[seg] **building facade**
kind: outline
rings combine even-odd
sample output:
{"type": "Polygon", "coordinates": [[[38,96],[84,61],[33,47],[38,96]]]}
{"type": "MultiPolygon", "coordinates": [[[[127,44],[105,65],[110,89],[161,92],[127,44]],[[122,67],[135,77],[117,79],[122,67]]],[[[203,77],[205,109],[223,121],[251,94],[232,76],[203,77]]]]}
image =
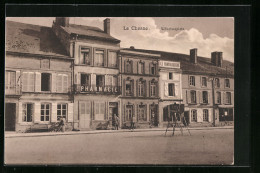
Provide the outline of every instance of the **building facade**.
{"type": "Polygon", "coordinates": [[[147,128],[150,126],[158,126],[159,122],[158,112],[159,86],[159,81],[158,60],[160,55],[155,54],[151,54],[126,50],[120,50],[120,68],[119,66],[120,73],[120,80],[122,84],[122,95],[120,96],[121,104],[121,124],[122,128],[126,128],[130,126],[131,117],[134,117],[136,120],[136,128],[147,128]]]}
{"type": "Polygon", "coordinates": [[[72,130],[73,114],[72,80],[72,75],[73,59],[67,56],[59,45],[55,47],[53,46],[59,42],[53,37],[54,35],[50,28],[14,22],[7,22],[6,29],[6,46],[5,69],[5,130],[16,131],[30,131],[35,125],[39,128],[45,127],[47,128],[54,122],[58,122],[62,116],[65,120],[68,128],[72,130]]]}
{"type": "Polygon", "coordinates": [[[159,95],[160,99],[159,102],[159,121],[160,127],[162,127],[167,126],[168,122],[168,106],[175,104],[179,107],[183,104],[182,93],[182,73],[180,67],[180,62],[177,62],[160,60],[159,63],[159,91],[159,95]]]}

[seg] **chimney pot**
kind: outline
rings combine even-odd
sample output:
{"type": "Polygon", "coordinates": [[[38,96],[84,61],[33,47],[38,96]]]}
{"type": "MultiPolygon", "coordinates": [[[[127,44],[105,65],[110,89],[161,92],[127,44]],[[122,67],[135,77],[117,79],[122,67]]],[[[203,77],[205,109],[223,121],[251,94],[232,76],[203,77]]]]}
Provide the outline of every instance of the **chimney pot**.
{"type": "Polygon", "coordinates": [[[215,66],[222,67],[223,59],[223,52],[212,52],[211,55],[211,63],[215,66]]]}

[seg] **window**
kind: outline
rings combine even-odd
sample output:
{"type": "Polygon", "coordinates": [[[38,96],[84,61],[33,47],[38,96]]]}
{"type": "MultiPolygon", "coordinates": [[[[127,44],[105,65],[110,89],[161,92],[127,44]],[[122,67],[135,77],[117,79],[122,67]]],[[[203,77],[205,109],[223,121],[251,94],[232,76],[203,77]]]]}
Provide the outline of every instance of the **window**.
{"type": "Polygon", "coordinates": [[[104,50],[96,50],[95,53],[95,65],[98,66],[104,66],[104,50]]]}
{"type": "Polygon", "coordinates": [[[81,85],[84,86],[89,86],[90,84],[90,75],[88,74],[81,74],[81,85]]]}
{"type": "Polygon", "coordinates": [[[219,78],[215,78],[215,87],[218,88],[220,87],[220,82],[219,78]]]}
{"type": "Polygon", "coordinates": [[[147,114],[145,112],[146,106],[144,105],[139,105],[138,114],[138,121],[147,121],[147,114]]]}
{"type": "Polygon", "coordinates": [[[196,103],[196,91],[192,90],[191,92],[190,90],[190,98],[191,96],[190,100],[191,98],[191,103],[196,103]]]}
{"type": "Polygon", "coordinates": [[[225,86],[226,88],[230,88],[230,80],[229,79],[225,79],[225,86]]]}
{"type": "Polygon", "coordinates": [[[169,73],[169,80],[172,80],[173,78],[173,73],[169,73]]]}
{"type": "Polygon", "coordinates": [[[127,105],[126,108],[125,121],[130,121],[132,116],[133,116],[133,106],[131,105],[127,105]]]}
{"type": "Polygon", "coordinates": [[[144,74],[144,62],[138,62],[138,74],[144,74]]]}
{"type": "Polygon", "coordinates": [[[80,63],[81,64],[90,65],[90,57],[91,59],[90,54],[90,48],[81,47],[80,58],[79,64],[80,63]]]}
{"type": "Polygon", "coordinates": [[[195,76],[190,76],[189,78],[189,82],[191,86],[195,86],[195,76]]]}
{"type": "Polygon", "coordinates": [[[8,94],[15,94],[16,84],[16,78],[15,80],[16,76],[16,72],[6,71],[5,74],[5,93],[8,94]]]}
{"type": "Polygon", "coordinates": [[[49,69],[50,67],[50,60],[48,59],[41,59],[41,63],[40,67],[44,69],[49,69]]]}
{"type": "Polygon", "coordinates": [[[125,66],[126,70],[125,68],[126,71],[124,72],[128,73],[132,73],[132,61],[127,60],[125,63],[126,63],[126,68],[125,66]]]}
{"type": "Polygon", "coordinates": [[[133,94],[132,89],[132,81],[128,80],[126,82],[126,87],[125,92],[126,96],[131,96],[133,94]]]}
{"type": "Polygon", "coordinates": [[[208,109],[203,109],[203,121],[208,121],[209,120],[208,113],[209,115],[208,109]]]}
{"type": "Polygon", "coordinates": [[[216,104],[220,104],[221,102],[221,92],[216,92],[216,104]]]}
{"type": "Polygon", "coordinates": [[[104,75],[96,75],[96,86],[99,87],[104,87],[104,75]]]}
{"type": "Polygon", "coordinates": [[[113,76],[109,75],[107,75],[106,78],[105,85],[108,86],[112,86],[113,80],[113,76]]]}
{"type": "Polygon", "coordinates": [[[50,119],[50,104],[41,104],[41,121],[49,121],[50,119]]]}
{"type": "Polygon", "coordinates": [[[117,67],[117,53],[113,51],[109,51],[108,54],[108,66],[111,67],[117,67]]]}
{"type": "Polygon", "coordinates": [[[32,122],[33,112],[34,112],[33,109],[33,104],[25,103],[23,104],[22,105],[22,121],[25,122],[32,122]]]}
{"type": "Polygon", "coordinates": [[[41,73],[41,91],[50,91],[51,89],[51,74],[47,73],[41,73]]]}
{"type": "Polygon", "coordinates": [[[175,96],[175,85],[171,83],[172,84],[168,84],[168,90],[169,96],[175,96]]]}
{"type": "Polygon", "coordinates": [[[142,96],[141,97],[145,96],[145,81],[140,81],[142,80],[138,81],[138,96],[142,96]]]}
{"type": "Polygon", "coordinates": [[[57,92],[68,92],[68,75],[63,74],[59,74],[56,76],[56,80],[57,92]]]}
{"type": "Polygon", "coordinates": [[[202,81],[202,87],[207,87],[207,78],[205,77],[200,78],[202,79],[201,83],[202,81]]]}
{"type": "Polygon", "coordinates": [[[231,104],[231,93],[230,92],[226,92],[226,95],[225,93],[226,99],[225,97],[226,104],[231,104]]]}
{"type": "Polygon", "coordinates": [[[191,110],[191,121],[193,122],[197,122],[197,110],[191,110]]]}
{"type": "Polygon", "coordinates": [[[99,102],[95,102],[95,120],[104,120],[105,118],[105,103],[104,102],[100,102],[99,104],[99,102]]]}
{"type": "Polygon", "coordinates": [[[151,75],[156,75],[156,64],[151,64],[151,75]]]}
{"type": "Polygon", "coordinates": [[[34,73],[32,72],[24,72],[22,76],[22,90],[26,92],[34,92],[34,78],[35,80],[34,76],[34,73]]]}
{"type": "Polygon", "coordinates": [[[202,94],[202,99],[203,103],[208,103],[208,92],[207,91],[203,91],[202,94]]]}
{"type": "Polygon", "coordinates": [[[67,111],[67,104],[57,104],[57,120],[60,121],[61,117],[64,119],[66,119],[67,111]]]}
{"type": "Polygon", "coordinates": [[[157,90],[156,83],[155,82],[151,82],[150,91],[150,95],[151,97],[155,97],[156,95],[156,88],[157,90]]]}

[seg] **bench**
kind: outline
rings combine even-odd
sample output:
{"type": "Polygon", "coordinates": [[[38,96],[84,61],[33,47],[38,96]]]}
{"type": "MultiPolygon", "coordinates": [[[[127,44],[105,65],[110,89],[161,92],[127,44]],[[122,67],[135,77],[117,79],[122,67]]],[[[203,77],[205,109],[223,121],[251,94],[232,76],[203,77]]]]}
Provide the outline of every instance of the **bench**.
{"type": "Polygon", "coordinates": [[[29,131],[30,132],[48,132],[49,127],[48,124],[33,124],[35,125],[31,125],[29,131]]]}

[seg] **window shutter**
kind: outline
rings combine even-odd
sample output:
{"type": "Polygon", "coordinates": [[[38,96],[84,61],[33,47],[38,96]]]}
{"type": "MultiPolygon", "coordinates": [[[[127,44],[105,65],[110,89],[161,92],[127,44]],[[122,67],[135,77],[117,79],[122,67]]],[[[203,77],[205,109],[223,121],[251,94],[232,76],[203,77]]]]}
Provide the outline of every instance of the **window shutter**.
{"type": "Polygon", "coordinates": [[[23,109],[22,106],[22,102],[19,102],[18,105],[18,111],[19,109],[18,114],[18,122],[21,123],[22,121],[23,116],[22,118],[23,115],[22,114],[23,109]]]}
{"type": "Polygon", "coordinates": [[[151,85],[151,81],[149,81],[149,84],[148,93],[147,97],[151,97],[152,96],[151,91],[152,93],[151,85]]]}
{"type": "Polygon", "coordinates": [[[157,80],[156,85],[155,94],[157,98],[159,95],[159,87],[158,82],[157,80]]]}
{"type": "Polygon", "coordinates": [[[186,90],[187,96],[187,103],[191,103],[191,96],[190,92],[192,92],[190,90],[186,90]]]}
{"type": "Polygon", "coordinates": [[[29,74],[25,72],[23,72],[22,77],[22,91],[28,91],[28,81],[29,83],[28,78],[29,74]]]}
{"type": "Polygon", "coordinates": [[[127,95],[125,94],[126,82],[124,78],[123,80],[123,86],[122,87],[123,91],[121,92],[123,92],[123,96],[127,95]]]}
{"type": "Polygon", "coordinates": [[[51,83],[52,89],[51,90],[52,92],[56,92],[56,73],[52,73],[51,77],[52,81],[51,83]]]}
{"type": "Polygon", "coordinates": [[[139,91],[138,88],[139,90],[138,84],[138,80],[136,80],[136,94],[137,98],[139,95],[139,91]]]}
{"type": "Polygon", "coordinates": [[[35,107],[33,108],[35,108],[34,112],[34,116],[33,119],[34,117],[34,122],[37,123],[41,122],[40,121],[40,114],[41,110],[40,107],[41,109],[41,104],[38,102],[37,101],[34,105],[35,107]]]}
{"type": "Polygon", "coordinates": [[[80,86],[81,82],[81,73],[77,73],[77,84],[79,84],[80,86]]]}
{"type": "Polygon", "coordinates": [[[212,116],[212,110],[210,108],[208,111],[208,122],[212,122],[213,117],[212,116]]]}
{"type": "Polygon", "coordinates": [[[107,64],[108,60],[108,55],[106,50],[104,50],[104,67],[107,67],[108,66],[108,62],[107,64]]]}
{"type": "Polygon", "coordinates": [[[68,122],[73,122],[73,103],[68,103],[68,122]]]}
{"type": "Polygon", "coordinates": [[[113,76],[113,80],[112,85],[114,86],[118,86],[117,82],[118,84],[118,80],[117,76],[113,76]]]}
{"type": "Polygon", "coordinates": [[[52,103],[52,109],[51,118],[51,122],[57,122],[57,103],[52,103]]]}
{"type": "Polygon", "coordinates": [[[16,84],[15,82],[16,89],[16,93],[20,91],[21,87],[20,89],[21,83],[21,75],[20,71],[16,71],[16,80],[15,78],[16,84]]]}
{"type": "Polygon", "coordinates": [[[91,83],[92,87],[96,86],[96,74],[91,74],[91,83]]]}
{"type": "Polygon", "coordinates": [[[150,89],[147,90],[147,83],[145,79],[144,84],[144,95],[145,97],[149,97],[149,94],[146,92],[150,89]]]}
{"type": "MultiPolygon", "coordinates": [[[[132,107],[133,105],[133,117],[135,117],[136,116],[135,111],[135,105],[133,103],[132,107]]],[[[137,117],[136,118],[137,120],[137,117]]]]}
{"type": "Polygon", "coordinates": [[[226,104],[226,94],[227,93],[223,92],[223,102],[221,103],[226,104]]]}
{"type": "Polygon", "coordinates": [[[165,82],[165,89],[164,87],[165,92],[165,96],[168,96],[169,95],[168,88],[168,84],[169,83],[165,82]]]}
{"type": "Polygon", "coordinates": [[[175,96],[178,96],[179,92],[179,84],[176,83],[174,86],[175,86],[175,96]]]}
{"type": "Polygon", "coordinates": [[[124,60],[124,72],[126,73],[127,72],[126,67],[126,60],[124,60]]]}
{"type": "Polygon", "coordinates": [[[131,82],[131,94],[133,97],[135,92],[134,91],[134,79],[132,79],[131,82]]]}
{"type": "Polygon", "coordinates": [[[90,65],[93,66],[94,65],[93,62],[93,52],[92,48],[89,48],[89,53],[90,65]]]}
{"type": "MultiPolygon", "coordinates": [[[[136,104],[137,107],[136,110],[137,113],[136,113],[136,121],[138,122],[139,121],[140,112],[139,111],[141,110],[139,109],[139,104],[136,104]]],[[[134,108],[135,105],[133,105],[133,108],[134,108]]],[[[134,110],[134,109],[133,109],[134,110]]],[[[134,112],[134,111],[133,112],[134,112]]]]}
{"type": "Polygon", "coordinates": [[[41,73],[37,72],[35,72],[35,92],[41,92],[41,73]]]}
{"type": "Polygon", "coordinates": [[[151,64],[153,63],[149,63],[149,74],[152,74],[152,70],[151,69],[152,65],[151,64]]]}
{"type": "Polygon", "coordinates": [[[68,92],[68,75],[63,75],[63,92],[66,93],[68,92]]]}
{"type": "Polygon", "coordinates": [[[231,104],[234,105],[234,94],[235,93],[231,92],[231,104]]]}
{"type": "Polygon", "coordinates": [[[218,102],[217,103],[218,95],[218,94],[215,90],[214,95],[214,103],[217,104],[218,102]]]}
{"type": "Polygon", "coordinates": [[[202,91],[198,91],[198,96],[199,100],[198,98],[199,102],[199,103],[203,103],[203,95],[202,91]]]}
{"type": "Polygon", "coordinates": [[[108,82],[109,78],[108,75],[105,75],[105,86],[108,86],[109,82],[109,80],[108,82]]]}
{"type": "Polygon", "coordinates": [[[56,80],[57,84],[56,82],[56,88],[58,93],[62,93],[63,92],[62,89],[62,76],[63,75],[60,74],[56,75],[56,80]]]}
{"type": "Polygon", "coordinates": [[[211,97],[211,92],[207,92],[208,94],[208,104],[211,104],[212,96],[211,97]]]}

